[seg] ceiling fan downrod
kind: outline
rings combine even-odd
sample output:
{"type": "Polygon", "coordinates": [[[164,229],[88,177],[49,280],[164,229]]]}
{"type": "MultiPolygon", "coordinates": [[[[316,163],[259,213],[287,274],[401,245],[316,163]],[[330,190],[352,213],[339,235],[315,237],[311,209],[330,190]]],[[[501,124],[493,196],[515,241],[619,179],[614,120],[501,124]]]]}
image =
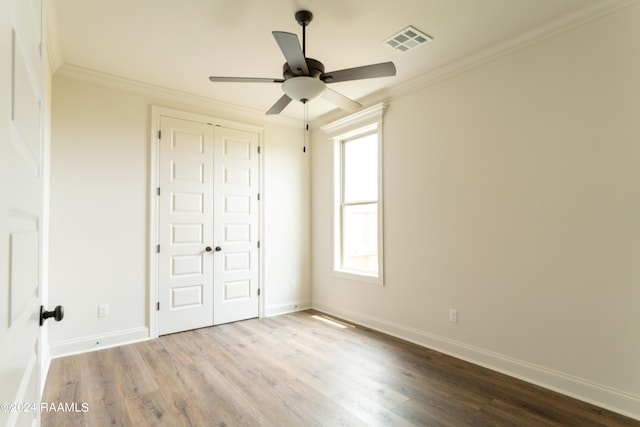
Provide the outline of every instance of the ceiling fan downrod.
{"type": "Polygon", "coordinates": [[[306,58],[306,28],[313,19],[313,15],[310,11],[304,10],[296,12],[295,17],[296,21],[302,26],[302,48],[303,54],[306,58]]]}

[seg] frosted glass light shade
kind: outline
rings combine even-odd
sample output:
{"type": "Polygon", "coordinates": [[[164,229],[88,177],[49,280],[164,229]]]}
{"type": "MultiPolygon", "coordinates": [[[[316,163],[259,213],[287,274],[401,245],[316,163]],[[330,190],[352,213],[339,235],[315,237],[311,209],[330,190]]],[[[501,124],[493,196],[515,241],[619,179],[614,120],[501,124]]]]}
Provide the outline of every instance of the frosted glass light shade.
{"type": "Polygon", "coordinates": [[[283,90],[291,99],[299,101],[307,100],[308,101],[320,95],[325,89],[325,83],[322,81],[316,78],[305,76],[298,76],[287,79],[282,85],[283,90]]]}

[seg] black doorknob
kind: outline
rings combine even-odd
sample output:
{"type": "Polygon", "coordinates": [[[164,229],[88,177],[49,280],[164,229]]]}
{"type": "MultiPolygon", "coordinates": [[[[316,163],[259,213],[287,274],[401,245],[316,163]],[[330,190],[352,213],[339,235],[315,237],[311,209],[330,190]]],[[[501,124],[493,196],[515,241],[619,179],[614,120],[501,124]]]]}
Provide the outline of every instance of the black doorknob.
{"type": "Polygon", "coordinates": [[[41,306],[40,311],[40,326],[42,326],[45,320],[51,317],[53,317],[56,321],[60,321],[63,319],[64,315],[64,310],[63,306],[59,305],[58,304],[53,311],[45,311],[44,306],[41,306]]]}
{"type": "Polygon", "coordinates": [[[210,252],[212,251],[212,248],[209,246],[208,245],[205,249],[205,251],[210,252]]]}
{"type": "Polygon", "coordinates": [[[217,252],[218,252],[222,250],[221,247],[217,246],[215,248],[216,253],[217,252]]]}

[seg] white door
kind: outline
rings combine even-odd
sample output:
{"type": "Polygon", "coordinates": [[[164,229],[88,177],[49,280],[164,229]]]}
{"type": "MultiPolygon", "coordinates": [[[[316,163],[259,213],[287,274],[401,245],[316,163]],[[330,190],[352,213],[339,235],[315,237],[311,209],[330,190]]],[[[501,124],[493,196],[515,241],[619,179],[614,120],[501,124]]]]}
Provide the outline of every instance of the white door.
{"type": "Polygon", "coordinates": [[[160,123],[158,170],[159,175],[158,230],[158,331],[160,335],[244,319],[258,316],[258,234],[259,214],[257,202],[259,184],[258,133],[225,128],[197,121],[161,116],[160,123]]]}
{"type": "Polygon", "coordinates": [[[159,276],[158,297],[159,303],[158,329],[160,335],[213,325],[213,251],[207,251],[213,244],[213,125],[163,116],[160,120],[159,179],[159,205],[158,256],[159,276]]]}
{"type": "Polygon", "coordinates": [[[42,90],[44,72],[41,48],[41,29],[42,3],[37,1],[1,0],[0,5],[0,139],[0,383],[0,401],[5,405],[0,412],[0,425],[33,425],[39,417],[38,407],[40,394],[40,343],[39,312],[42,280],[40,276],[42,203],[43,197],[42,173],[43,169],[42,90]],[[25,408],[24,403],[32,404],[37,407],[25,408]],[[15,405],[7,408],[5,402],[15,405]]]}
{"type": "Polygon", "coordinates": [[[259,247],[259,181],[259,133],[222,127],[216,127],[214,164],[215,178],[214,203],[216,207],[214,215],[214,232],[216,243],[216,249],[220,249],[215,258],[214,271],[214,324],[218,324],[256,317],[259,313],[259,287],[258,283],[259,247]]]}

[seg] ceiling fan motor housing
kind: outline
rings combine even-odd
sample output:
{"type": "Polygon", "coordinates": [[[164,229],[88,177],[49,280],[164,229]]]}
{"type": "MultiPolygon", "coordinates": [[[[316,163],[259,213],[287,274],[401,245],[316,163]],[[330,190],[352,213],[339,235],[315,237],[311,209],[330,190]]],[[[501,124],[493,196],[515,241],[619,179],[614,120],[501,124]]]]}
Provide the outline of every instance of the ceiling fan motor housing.
{"type": "MultiPolygon", "coordinates": [[[[319,61],[312,58],[305,58],[307,66],[309,70],[308,76],[320,79],[325,69],[323,64],[319,61]]],[[[295,73],[290,67],[288,63],[284,63],[283,68],[283,77],[285,80],[289,78],[299,76],[300,74],[295,73]]]]}

